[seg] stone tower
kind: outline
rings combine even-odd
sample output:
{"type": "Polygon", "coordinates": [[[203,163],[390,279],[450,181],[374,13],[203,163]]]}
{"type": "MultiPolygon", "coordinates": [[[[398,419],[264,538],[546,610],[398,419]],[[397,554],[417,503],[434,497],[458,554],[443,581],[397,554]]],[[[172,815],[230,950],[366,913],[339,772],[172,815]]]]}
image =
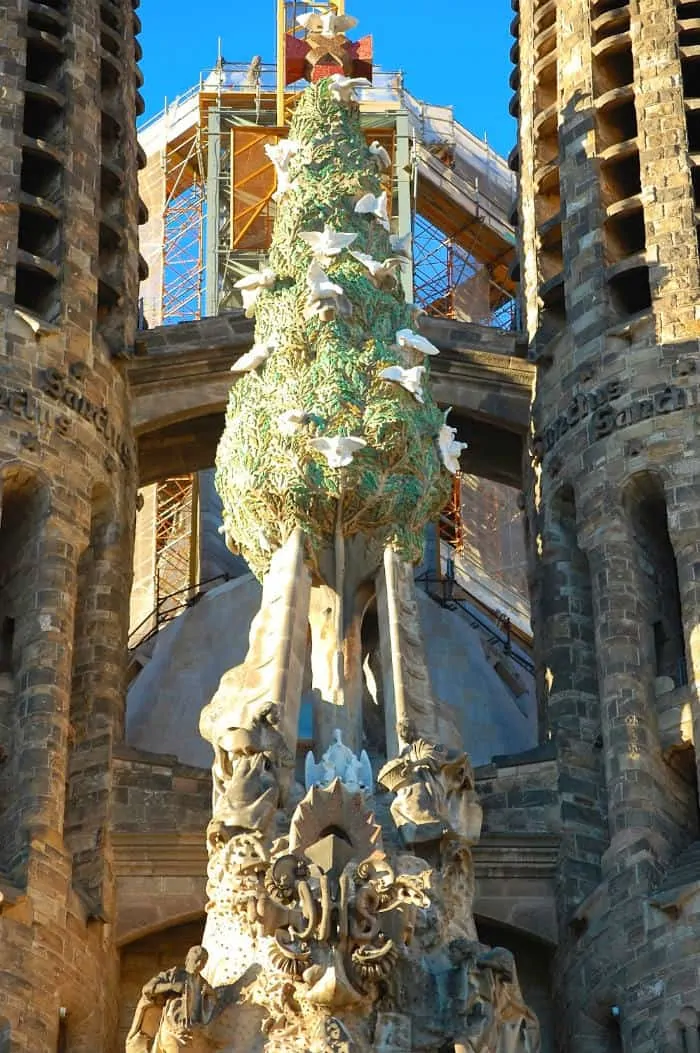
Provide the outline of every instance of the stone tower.
{"type": "Polygon", "coordinates": [[[124,695],[122,683],[135,489],[135,459],[121,358],[133,346],[138,287],[136,114],[142,111],[137,70],[139,21],[129,0],[7,0],[0,12],[0,182],[2,186],[0,288],[2,320],[0,391],[0,940],[5,978],[0,1013],[0,1047],[48,1053],[63,1048],[90,1053],[111,1046],[117,961],[112,939],[113,901],[109,835],[111,746],[122,733],[124,695]]]}
{"type": "Polygon", "coordinates": [[[562,843],[559,877],[561,1042],[567,1053],[679,1049],[684,1028],[697,1046],[698,868],[691,863],[698,834],[694,729],[698,727],[700,666],[700,466],[698,434],[698,323],[700,308],[697,231],[700,149],[700,27],[697,4],[667,0],[516,0],[512,114],[519,116],[519,140],[510,162],[520,171],[519,213],[523,312],[533,358],[539,365],[526,498],[543,730],[557,745],[562,843]]]}

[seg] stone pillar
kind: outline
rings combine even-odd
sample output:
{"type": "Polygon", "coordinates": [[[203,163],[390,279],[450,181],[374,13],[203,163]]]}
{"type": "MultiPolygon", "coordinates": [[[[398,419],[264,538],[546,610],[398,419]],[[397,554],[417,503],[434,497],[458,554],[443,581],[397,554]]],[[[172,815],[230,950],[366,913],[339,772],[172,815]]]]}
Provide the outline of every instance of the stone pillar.
{"type": "Polygon", "coordinates": [[[99,510],[94,509],[89,546],[82,554],[79,569],[72,670],[72,690],[70,710],[70,741],[65,819],[65,841],[73,860],[73,883],[97,906],[111,895],[107,873],[110,862],[108,858],[113,743],[123,738],[125,682],[126,620],[124,616],[129,596],[131,554],[130,537],[114,520],[113,507],[107,507],[101,519],[99,510]],[[95,852],[96,846],[104,846],[104,852],[95,852]]]}
{"type": "Polygon", "coordinates": [[[20,177],[22,161],[22,121],[16,115],[21,114],[24,100],[23,83],[25,76],[26,50],[26,0],[9,0],[0,6],[0,66],[3,88],[0,94],[0,142],[3,206],[0,212],[0,243],[3,247],[3,264],[0,268],[0,306],[9,307],[14,301],[15,269],[18,239],[20,177]]]}
{"type": "Polygon", "coordinates": [[[646,616],[642,606],[629,527],[619,509],[596,532],[588,549],[593,589],[603,745],[607,780],[610,847],[603,860],[604,868],[617,868],[634,858],[644,840],[646,849],[664,855],[668,850],[670,809],[668,775],[661,771],[661,756],[654,706],[654,672],[651,662],[653,648],[646,616]]]}
{"type": "Polygon", "coordinates": [[[673,0],[640,0],[630,23],[635,74],[634,82],[639,141],[640,172],[651,296],[655,306],[656,336],[659,341],[677,341],[697,336],[697,305],[700,298],[698,253],[681,66],[678,44],[677,8],[673,0]]]}
{"type": "Polygon", "coordinates": [[[560,174],[562,221],[562,247],[564,263],[566,322],[576,346],[573,364],[600,352],[602,330],[609,324],[605,272],[603,222],[604,218],[599,163],[597,159],[597,137],[590,9],[587,4],[557,4],[560,174]]]}
{"type": "Polygon", "coordinates": [[[380,654],[385,714],[387,758],[395,757],[405,742],[403,732],[407,724],[411,725],[413,733],[434,743],[437,739],[437,711],[433,697],[424,651],[412,566],[399,558],[391,548],[386,548],[384,556],[384,563],[376,578],[377,613],[379,628],[380,654]]]}
{"type": "Polygon", "coordinates": [[[561,864],[557,876],[557,898],[563,940],[570,915],[597,886],[601,877],[600,861],[608,845],[606,786],[600,739],[601,729],[591,577],[588,561],[578,542],[577,508],[572,486],[561,485],[539,519],[542,528],[540,565],[537,579],[538,613],[537,625],[539,674],[545,699],[546,735],[554,740],[557,752],[562,848],[561,864]]]}
{"type": "Polygon", "coordinates": [[[15,676],[16,692],[14,702],[19,718],[16,723],[12,758],[13,795],[3,817],[4,833],[2,838],[6,871],[20,884],[25,880],[28,861],[28,840],[35,831],[46,830],[60,844],[62,840],[66,778],[66,757],[69,734],[69,713],[72,649],[78,559],[85,542],[85,533],[54,514],[45,521],[34,552],[36,561],[33,567],[27,567],[27,609],[17,621],[15,647],[18,658],[15,676]]]}
{"type": "MultiPolygon", "coordinates": [[[[519,248],[521,275],[520,291],[525,329],[532,341],[537,333],[539,313],[538,297],[537,236],[535,208],[530,207],[521,210],[519,248]]],[[[517,103],[519,112],[518,129],[518,143],[520,163],[519,190],[523,200],[531,201],[534,193],[535,145],[533,125],[536,115],[534,78],[530,75],[521,77],[517,103]]],[[[519,27],[518,42],[513,48],[518,54],[520,68],[529,71],[534,67],[534,4],[526,3],[520,5],[515,1],[515,10],[519,9],[519,27]]]]}

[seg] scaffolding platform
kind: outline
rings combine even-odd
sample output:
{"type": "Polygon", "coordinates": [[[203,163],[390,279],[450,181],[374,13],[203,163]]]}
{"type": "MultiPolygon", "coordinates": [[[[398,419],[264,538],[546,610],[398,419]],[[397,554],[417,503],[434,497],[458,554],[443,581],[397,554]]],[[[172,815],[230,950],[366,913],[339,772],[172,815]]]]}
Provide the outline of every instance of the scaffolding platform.
{"type": "MultiPolygon", "coordinates": [[[[277,127],[276,67],[261,65],[252,85],[249,65],[222,62],[202,76],[198,84],[140,127],[139,141],[148,161],[141,180],[141,192],[150,214],[142,234],[141,250],[149,266],[150,276],[142,285],[143,311],[149,325],[191,320],[237,305],[233,285],[239,276],[259,266],[269,245],[275,211],[273,167],[263,147],[286,136],[286,128],[277,127]]],[[[451,107],[434,106],[415,99],[403,86],[401,74],[378,72],[371,87],[360,89],[359,102],[368,140],[378,139],[393,158],[387,182],[395,232],[413,234],[413,275],[409,275],[407,292],[431,314],[512,328],[515,324],[515,286],[508,272],[514,257],[515,237],[508,218],[515,193],[515,180],[504,159],[456,121],[451,107]]],[[[285,117],[291,112],[299,92],[293,88],[285,93],[285,117]]]]}

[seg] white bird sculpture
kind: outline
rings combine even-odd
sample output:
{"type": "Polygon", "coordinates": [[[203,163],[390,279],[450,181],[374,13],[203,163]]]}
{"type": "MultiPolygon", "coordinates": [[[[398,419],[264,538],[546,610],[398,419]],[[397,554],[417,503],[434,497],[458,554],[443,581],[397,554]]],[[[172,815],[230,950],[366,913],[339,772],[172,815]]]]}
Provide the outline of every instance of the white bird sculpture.
{"type": "Polygon", "coordinates": [[[385,190],[378,197],[370,193],[363,195],[355,204],[354,211],[359,214],[367,214],[375,217],[387,231],[390,229],[387,207],[387,195],[385,190]]]}
{"type": "Polygon", "coordinates": [[[290,139],[281,139],[277,144],[266,144],[264,148],[266,154],[276,167],[286,171],[289,165],[289,161],[300,151],[301,145],[298,141],[290,139]]]}
{"type": "Polygon", "coordinates": [[[231,372],[241,373],[251,371],[257,368],[265,362],[276,345],[274,340],[269,340],[262,344],[254,344],[251,349],[236,361],[231,368],[231,372]]]}
{"type": "Polygon", "coordinates": [[[289,161],[301,150],[301,144],[294,140],[284,139],[275,144],[266,144],[264,148],[267,155],[274,164],[277,180],[276,189],[272,196],[273,200],[278,201],[289,190],[293,188],[295,184],[289,175],[289,161]]]}
{"type": "Polygon", "coordinates": [[[358,235],[354,233],[345,233],[333,231],[325,224],[322,232],[312,231],[300,232],[299,237],[310,246],[316,259],[322,263],[329,261],[334,257],[338,255],[355,241],[358,235]]]}
{"type": "Polygon", "coordinates": [[[321,14],[315,13],[305,14],[297,17],[296,22],[309,33],[317,33],[324,37],[329,38],[345,33],[358,25],[358,19],[348,15],[340,15],[333,11],[321,14]]]}
{"type": "Polygon", "coordinates": [[[369,150],[375,163],[380,170],[384,170],[390,168],[391,164],[391,159],[387,150],[376,140],[369,145],[369,150]]]}
{"type": "Polygon", "coordinates": [[[447,470],[454,474],[460,469],[459,457],[463,449],[466,449],[468,444],[456,441],[456,428],[447,425],[446,419],[450,411],[450,408],[445,412],[443,424],[438,435],[438,444],[442,461],[447,470]]]}
{"type": "Polygon", "coordinates": [[[395,337],[397,346],[403,350],[413,350],[425,355],[435,355],[439,354],[439,349],[427,339],[421,335],[408,328],[404,328],[396,332],[395,337]]]}
{"type": "Polygon", "coordinates": [[[419,403],[424,403],[424,394],[422,388],[422,380],[425,373],[425,366],[419,365],[407,369],[397,365],[393,365],[384,369],[379,374],[379,378],[389,381],[397,383],[410,392],[419,403]]]}
{"type": "Polygon", "coordinates": [[[307,421],[308,417],[307,413],[301,409],[290,409],[279,415],[277,419],[279,429],[282,434],[290,436],[298,432],[307,421]]]}
{"type": "Polygon", "coordinates": [[[234,287],[241,290],[243,305],[246,317],[253,317],[255,310],[255,305],[260,292],[265,288],[270,288],[275,284],[276,274],[271,268],[265,267],[261,271],[244,276],[235,283],[234,287]]]}
{"type": "Polygon", "coordinates": [[[318,314],[323,321],[331,321],[337,313],[342,315],[350,313],[352,309],[342,287],[336,283],[332,282],[317,260],[313,260],[307,271],[307,285],[308,289],[307,304],[307,318],[318,314]]]}
{"type": "Polygon", "coordinates": [[[350,255],[365,267],[374,281],[379,285],[383,284],[386,281],[395,277],[396,270],[407,261],[402,257],[390,257],[382,261],[377,260],[368,254],[351,250],[350,255]]]}
{"type": "Polygon", "coordinates": [[[367,445],[366,440],[353,436],[335,436],[331,437],[323,437],[310,440],[310,444],[325,457],[331,468],[341,468],[351,464],[355,453],[367,445]]]}
{"type": "Polygon", "coordinates": [[[390,244],[392,251],[409,259],[412,257],[412,234],[409,232],[403,235],[390,235],[390,244]]]}
{"type": "Polygon", "coordinates": [[[332,98],[339,102],[348,103],[356,101],[356,97],[355,93],[357,89],[365,87],[371,87],[370,81],[365,78],[353,78],[347,77],[341,74],[334,74],[329,79],[329,90],[332,98]]]}
{"type": "Polygon", "coordinates": [[[291,179],[288,172],[277,169],[276,172],[276,186],[275,190],[271,196],[275,202],[279,202],[287,192],[295,188],[297,185],[296,181],[291,179]]]}

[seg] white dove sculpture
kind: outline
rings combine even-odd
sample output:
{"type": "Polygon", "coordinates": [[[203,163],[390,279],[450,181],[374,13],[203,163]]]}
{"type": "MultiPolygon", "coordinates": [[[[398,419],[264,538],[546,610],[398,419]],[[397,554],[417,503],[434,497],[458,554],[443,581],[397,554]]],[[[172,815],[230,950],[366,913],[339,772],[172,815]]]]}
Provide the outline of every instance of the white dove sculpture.
{"type": "Polygon", "coordinates": [[[322,232],[312,231],[299,232],[299,237],[311,247],[315,258],[322,263],[330,261],[333,257],[337,256],[355,241],[358,235],[354,233],[345,233],[333,231],[325,224],[322,232]]]}
{"type": "Polygon", "coordinates": [[[397,383],[410,392],[419,403],[424,403],[424,398],[422,387],[422,380],[425,373],[425,366],[419,365],[407,369],[397,365],[393,365],[382,370],[379,374],[379,378],[389,381],[397,383]]]}
{"type": "Polygon", "coordinates": [[[350,103],[356,101],[356,97],[355,93],[358,88],[371,87],[370,81],[365,78],[353,78],[347,77],[341,74],[334,74],[329,79],[329,90],[332,98],[339,102],[346,103],[350,103]]]}
{"type": "Polygon", "coordinates": [[[403,235],[390,235],[390,245],[393,252],[410,259],[412,255],[411,249],[412,241],[412,234],[409,232],[403,235]]]}
{"type": "Polygon", "coordinates": [[[376,140],[369,145],[369,150],[375,163],[380,170],[388,169],[391,165],[391,159],[387,150],[376,140]]]}
{"type": "Polygon", "coordinates": [[[313,260],[307,271],[307,285],[308,289],[307,304],[307,318],[317,313],[323,321],[330,321],[334,318],[336,313],[347,314],[352,309],[342,287],[336,283],[332,282],[317,260],[313,260]]]}
{"type": "Polygon", "coordinates": [[[379,285],[394,277],[396,270],[407,261],[402,257],[390,257],[382,261],[377,260],[365,253],[350,250],[350,255],[365,267],[374,281],[379,285]]]}
{"type": "Polygon", "coordinates": [[[254,344],[249,352],[242,355],[231,367],[231,372],[239,373],[252,371],[264,363],[274,349],[275,345],[275,340],[269,340],[262,344],[254,344]]]}
{"type": "Polygon", "coordinates": [[[309,33],[317,33],[326,38],[332,38],[356,27],[358,23],[357,19],[348,15],[340,15],[333,11],[321,14],[315,13],[305,14],[297,17],[296,22],[309,33]]]}
{"type": "Polygon", "coordinates": [[[272,287],[276,280],[276,274],[271,268],[265,267],[261,271],[244,276],[235,283],[234,287],[241,290],[243,305],[246,317],[253,317],[256,301],[262,289],[272,287]]]}
{"type": "Polygon", "coordinates": [[[439,349],[427,339],[421,335],[408,328],[405,328],[397,331],[395,335],[396,345],[403,350],[413,350],[425,355],[435,355],[439,354],[439,349]]]}
{"type": "Polygon", "coordinates": [[[294,140],[285,139],[275,144],[266,144],[264,148],[267,155],[274,164],[277,180],[276,188],[272,198],[276,201],[280,200],[285,193],[295,185],[289,176],[288,168],[290,160],[300,151],[301,144],[294,140]]]}
{"type": "Polygon", "coordinates": [[[301,409],[291,409],[284,412],[278,416],[277,421],[280,432],[285,435],[290,436],[298,432],[307,421],[308,417],[307,413],[301,409]]]}
{"type": "Polygon", "coordinates": [[[385,190],[378,197],[370,193],[363,195],[355,204],[354,211],[359,214],[367,214],[375,217],[387,231],[390,229],[387,207],[387,195],[385,190]]]}
{"type": "Polygon", "coordinates": [[[438,435],[438,442],[441,458],[445,468],[453,474],[459,471],[460,467],[459,458],[462,450],[466,448],[468,444],[456,441],[456,428],[447,425],[446,419],[450,411],[450,408],[445,412],[443,424],[438,435]]]}
{"type": "Polygon", "coordinates": [[[264,148],[266,154],[276,167],[286,171],[289,165],[289,161],[300,151],[301,145],[298,141],[290,139],[283,139],[275,144],[266,144],[264,148]]]}
{"type": "Polygon", "coordinates": [[[323,437],[310,440],[310,444],[325,457],[331,468],[341,468],[351,464],[355,453],[367,445],[364,439],[353,436],[335,436],[331,437],[323,437]]]}

